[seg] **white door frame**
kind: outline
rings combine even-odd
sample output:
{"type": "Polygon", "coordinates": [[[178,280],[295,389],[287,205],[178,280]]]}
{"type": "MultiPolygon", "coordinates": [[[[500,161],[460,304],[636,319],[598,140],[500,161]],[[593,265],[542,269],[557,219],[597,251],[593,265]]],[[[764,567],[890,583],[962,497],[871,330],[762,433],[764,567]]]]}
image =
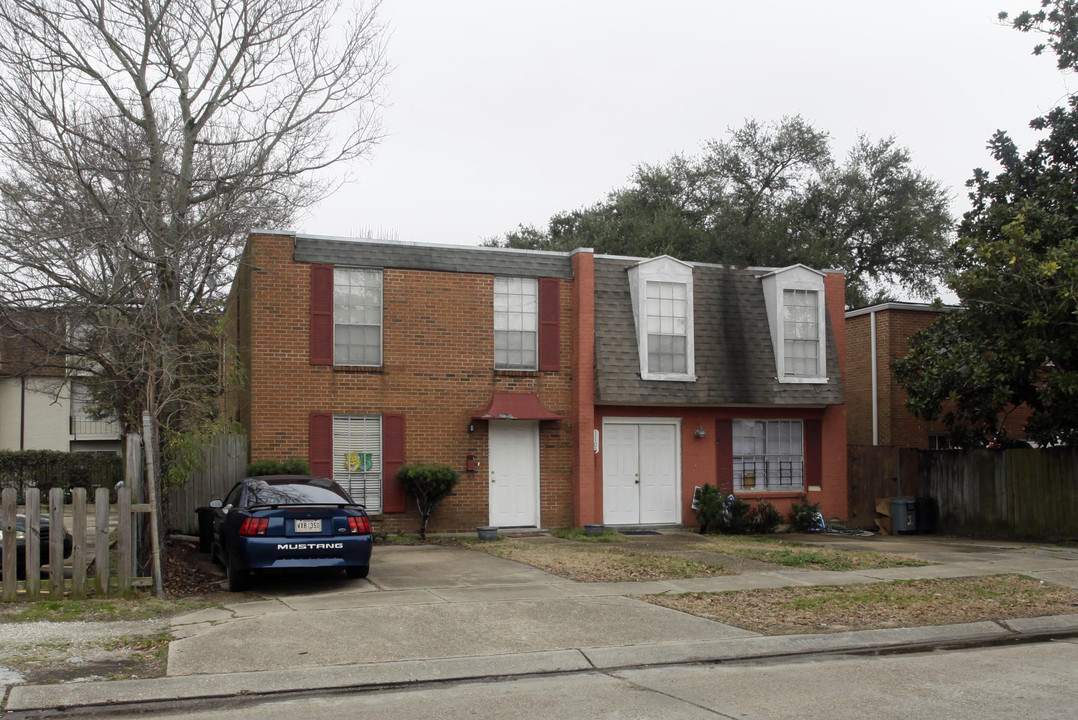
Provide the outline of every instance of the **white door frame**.
{"type": "Polygon", "coordinates": [[[675,503],[676,510],[675,523],[682,524],[682,482],[681,473],[682,457],[681,448],[682,438],[681,431],[682,419],[666,417],[604,417],[602,422],[603,428],[603,473],[602,484],[605,494],[607,460],[605,447],[606,425],[623,425],[627,424],[640,425],[654,424],[665,425],[670,425],[675,427],[674,461],[675,503]]]}
{"type": "MultiPolygon", "coordinates": [[[[491,526],[498,526],[495,522],[493,504],[490,499],[490,485],[496,479],[491,477],[496,469],[492,460],[495,431],[495,427],[509,427],[526,424],[535,428],[532,437],[534,466],[535,470],[534,493],[533,499],[535,510],[535,528],[541,527],[541,499],[540,430],[538,421],[508,420],[490,420],[488,426],[488,521],[491,526]]],[[[524,525],[518,527],[531,527],[524,525]]]]}

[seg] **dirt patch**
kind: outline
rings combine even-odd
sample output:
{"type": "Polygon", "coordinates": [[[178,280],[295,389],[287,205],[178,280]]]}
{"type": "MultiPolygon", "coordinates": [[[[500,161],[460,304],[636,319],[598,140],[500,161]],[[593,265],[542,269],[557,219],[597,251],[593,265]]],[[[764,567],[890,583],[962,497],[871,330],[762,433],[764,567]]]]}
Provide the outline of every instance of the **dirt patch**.
{"type": "Polygon", "coordinates": [[[211,596],[217,593],[222,593],[222,601],[228,597],[224,592],[224,574],[223,569],[211,562],[208,554],[200,553],[196,542],[170,537],[166,542],[162,568],[162,584],[164,594],[169,597],[211,596]]]}
{"type": "Polygon", "coordinates": [[[1078,589],[1063,587],[1020,575],[997,575],[973,578],[920,580],[861,584],[848,586],[763,589],[731,592],[636,596],[637,599],[767,635],[834,632],[870,629],[937,625],[1074,613],[1078,604],[1078,589]]]}

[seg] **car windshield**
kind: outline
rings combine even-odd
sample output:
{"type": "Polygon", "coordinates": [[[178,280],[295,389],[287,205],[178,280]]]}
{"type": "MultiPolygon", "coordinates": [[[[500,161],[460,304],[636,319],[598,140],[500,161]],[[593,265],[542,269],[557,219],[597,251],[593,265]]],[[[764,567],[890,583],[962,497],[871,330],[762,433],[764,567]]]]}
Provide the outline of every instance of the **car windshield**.
{"type": "Polygon", "coordinates": [[[339,504],[352,502],[345,492],[337,485],[331,481],[317,482],[275,481],[257,481],[249,484],[247,506],[262,505],[339,504]]]}

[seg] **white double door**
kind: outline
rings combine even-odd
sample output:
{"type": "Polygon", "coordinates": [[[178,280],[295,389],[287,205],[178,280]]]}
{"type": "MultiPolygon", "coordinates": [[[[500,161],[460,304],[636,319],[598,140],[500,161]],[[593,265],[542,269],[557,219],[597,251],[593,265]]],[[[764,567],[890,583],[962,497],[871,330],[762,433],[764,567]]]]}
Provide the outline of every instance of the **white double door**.
{"type": "Polygon", "coordinates": [[[603,489],[604,523],[609,525],[672,524],[680,522],[679,492],[680,466],[679,438],[681,424],[676,420],[640,420],[628,421],[603,421],[603,489]]]}
{"type": "Polygon", "coordinates": [[[490,525],[497,527],[539,527],[539,429],[537,421],[493,421],[489,422],[489,466],[488,470],[490,525]]]}

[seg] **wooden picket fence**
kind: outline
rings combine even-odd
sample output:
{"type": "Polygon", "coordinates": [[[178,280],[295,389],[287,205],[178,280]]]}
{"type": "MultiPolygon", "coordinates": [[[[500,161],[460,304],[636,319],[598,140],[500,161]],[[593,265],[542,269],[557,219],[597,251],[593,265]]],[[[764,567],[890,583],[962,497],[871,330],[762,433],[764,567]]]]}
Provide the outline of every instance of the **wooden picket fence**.
{"type": "Polygon", "coordinates": [[[153,585],[151,578],[135,577],[136,514],[150,512],[149,504],[133,504],[129,487],[118,488],[116,506],[110,506],[108,488],[97,488],[92,505],[87,502],[87,491],[82,488],[71,489],[71,505],[64,504],[64,490],[54,487],[48,494],[48,514],[50,529],[48,557],[42,559],[40,543],[41,496],[38,488],[26,488],[24,507],[18,507],[16,489],[8,487],[0,491],[0,527],[4,528],[0,549],[2,560],[2,578],[0,582],[0,600],[7,602],[22,600],[57,599],[67,595],[79,599],[91,594],[99,597],[130,593],[134,587],[153,585]],[[18,580],[16,570],[16,516],[19,512],[26,515],[25,580],[18,580]],[[69,560],[63,559],[65,516],[70,516],[69,530],[72,536],[72,550],[69,560]],[[48,564],[48,579],[42,582],[41,567],[48,564]]]}

